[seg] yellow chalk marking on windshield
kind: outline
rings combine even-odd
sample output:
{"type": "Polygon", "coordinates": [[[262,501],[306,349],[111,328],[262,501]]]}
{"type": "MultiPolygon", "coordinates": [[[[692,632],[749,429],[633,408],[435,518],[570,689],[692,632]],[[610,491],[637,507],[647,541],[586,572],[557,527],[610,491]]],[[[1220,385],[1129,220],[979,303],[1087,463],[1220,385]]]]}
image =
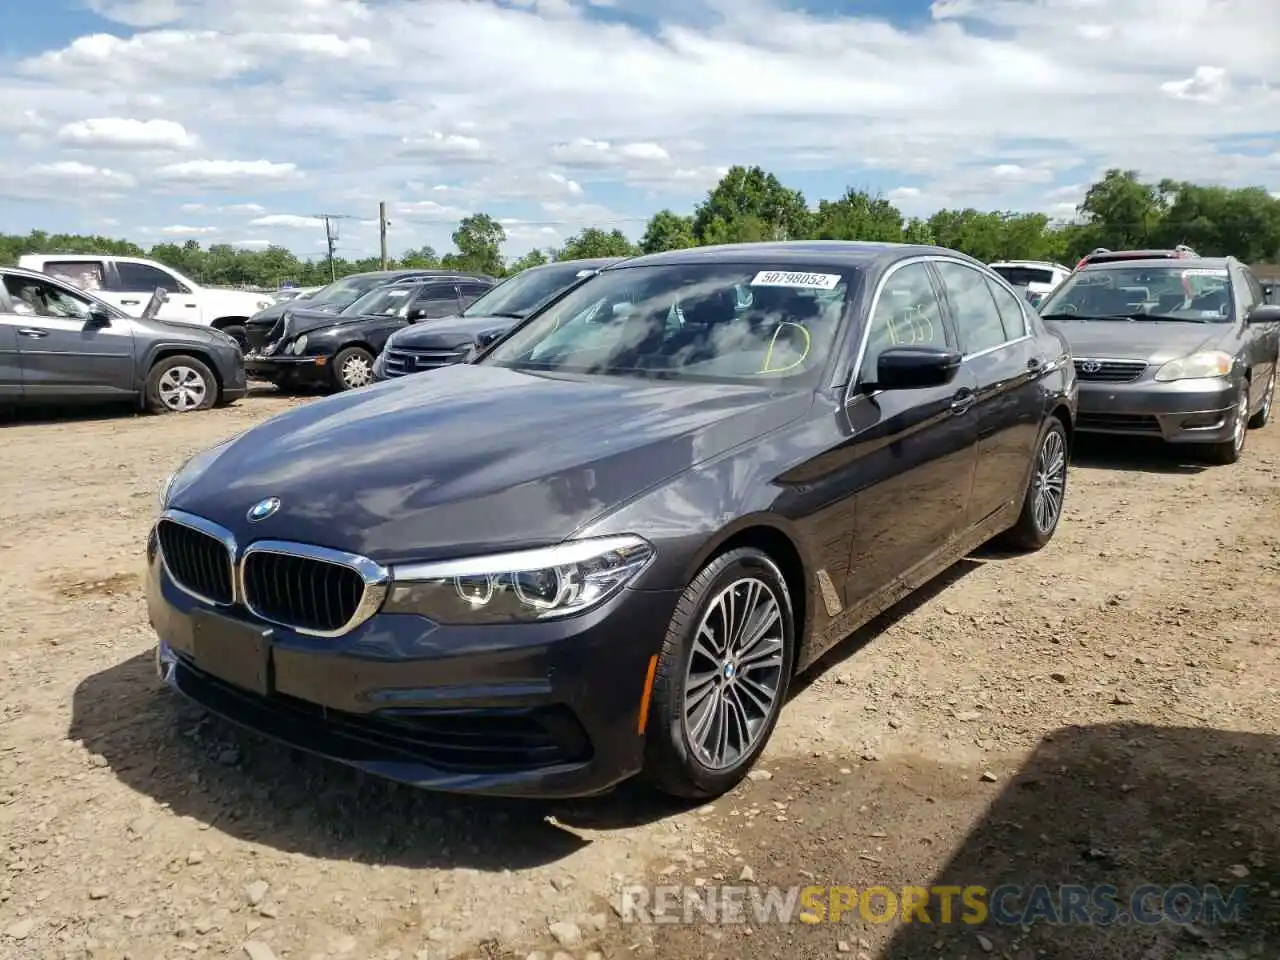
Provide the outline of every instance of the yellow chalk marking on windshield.
{"type": "Polygon", "coordinates": [[[783,322],[778,327],[770,341],[764,362],[759,373],[779,373],[794,369],[804,363],[810,351],[812,342],[811,336],[806,327],[801,324],[787,322],[783,322]],[[805,340],[805,345],[800,357],[788,365],[776,368],[770,368],[773,351],[779,336],[785,327],[795,327],[803,333],[805,340]]]}

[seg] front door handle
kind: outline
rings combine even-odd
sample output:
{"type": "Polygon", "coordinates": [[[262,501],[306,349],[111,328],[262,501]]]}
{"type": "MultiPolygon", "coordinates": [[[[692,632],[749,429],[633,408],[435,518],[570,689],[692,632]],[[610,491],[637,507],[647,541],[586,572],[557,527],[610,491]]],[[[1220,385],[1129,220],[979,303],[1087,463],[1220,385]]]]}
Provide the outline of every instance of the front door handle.
{"type": "Polygon", "coordinates": [[[48,331],[34,328],[22,328],[17,332],[21,336],[32,338],[43,338],[48,336],[48,331]]]}
{"type": "Polygon", "coordinates": [[[142,302],[137,299],[122,299],[121,302],[122,305],[138,305],[142,302]]]}
{"type": "Polygon", "coordinates": [[[199,305],[196,303],[186,303],[185,306],[190,309],[195,309],[199,305]]]}
{"type": "Polygon", "coordinates": [[[966,393],[957,394],[953,399],[950,406],[953,415],[960,415],[965,413],[974,405],[977,396],[971,392],[964,392],[966,393]]]}

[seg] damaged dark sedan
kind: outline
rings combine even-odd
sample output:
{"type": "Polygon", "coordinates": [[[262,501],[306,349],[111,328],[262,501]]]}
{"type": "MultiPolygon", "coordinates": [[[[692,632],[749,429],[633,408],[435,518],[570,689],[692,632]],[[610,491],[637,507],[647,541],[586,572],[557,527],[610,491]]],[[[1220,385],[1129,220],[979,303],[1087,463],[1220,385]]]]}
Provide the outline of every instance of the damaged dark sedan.
{"type": "Polygon", "coordinates": [[[1005,282],[979,261],[939,247],[833,242],[791,242],[708,247],[644,256],[604,269],[535,313],[473,361],[335,396],[289,411],[192,458],[166,482],[147,548],[147,603],[163,680],[208,709],[276,739],[383,776],[435,790],[541,797],[595,795],[636,774],[679,797],[715,797],[742,779],[768,742],[794,676],[859,626],[991,538],[1028,551],[1050,542],[1064,509],[1076,382],[1066,345],[1005,282]]]}

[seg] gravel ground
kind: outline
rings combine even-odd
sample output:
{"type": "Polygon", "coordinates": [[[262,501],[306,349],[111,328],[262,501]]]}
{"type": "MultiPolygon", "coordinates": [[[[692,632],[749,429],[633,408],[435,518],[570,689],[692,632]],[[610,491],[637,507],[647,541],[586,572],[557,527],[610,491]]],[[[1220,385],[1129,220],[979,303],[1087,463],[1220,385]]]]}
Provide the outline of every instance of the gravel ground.
{"type": "Polygon", "coordinates": [[[183,705],[154,681],[139,570],[159,480],[189,454],[301,401],[264,394],[212,413],[179,417],[30,418],[0,428],[0,608],[0,957],[442,960],[457,957],[819,958],[1046,957],[1150,960],[1280,955],[1280,709],[1280,426],[1253,433],[1240,465],[1202,469],[1164,451],[1088,443],[1078,451],[1063,527],[1048,549],[1030,557],[975,556],[841,646],[797,689],[756,776],[707,808],[677,808],[629,786],[604,799],[550,805],[449,798],[385,784],[246,735],[183,705]],[[618,890],[628,884],[717,885],[931,885],[1209,883],[1248,887],[1248,914],[1239,925],[1077,926],[873,922],[855,911],[840,923],[623,923],[618,890]]]}

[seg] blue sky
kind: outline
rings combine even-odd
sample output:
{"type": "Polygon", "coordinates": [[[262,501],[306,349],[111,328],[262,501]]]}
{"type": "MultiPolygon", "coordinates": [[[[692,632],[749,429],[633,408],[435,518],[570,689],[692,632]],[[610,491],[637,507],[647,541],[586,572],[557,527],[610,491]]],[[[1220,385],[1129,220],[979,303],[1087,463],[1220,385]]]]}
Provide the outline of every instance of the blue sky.
{"type": "Polygon", "coordinates": [[[319,255],[324,243],[316,213],[345,213],[340,249],[351,256],[375,252],[377,201],[390,203],[392,250],[428,243],[443,251],[459,218],[483,210],[505,221],[510,255],[557,243],[586,226],[618,227],[635,237],[658,208],[689,210],[730,164],[763,164],[815,202],[851,186],[885,192],[909,215],[926,215],[942,206],[1035,210],[1070,217],[1086,185],[1109,166],[1136,167],[1148,175],[1280,189],[1280,5],[1271,0],[1163,0],[1158,18],[1145,0],[219,0],[7,0],[0,61],[0,130],[9,145],[0,161],[2,228],[99,232],[149,244],[165,240],[286,245],[303,255],[319,255]]]}

